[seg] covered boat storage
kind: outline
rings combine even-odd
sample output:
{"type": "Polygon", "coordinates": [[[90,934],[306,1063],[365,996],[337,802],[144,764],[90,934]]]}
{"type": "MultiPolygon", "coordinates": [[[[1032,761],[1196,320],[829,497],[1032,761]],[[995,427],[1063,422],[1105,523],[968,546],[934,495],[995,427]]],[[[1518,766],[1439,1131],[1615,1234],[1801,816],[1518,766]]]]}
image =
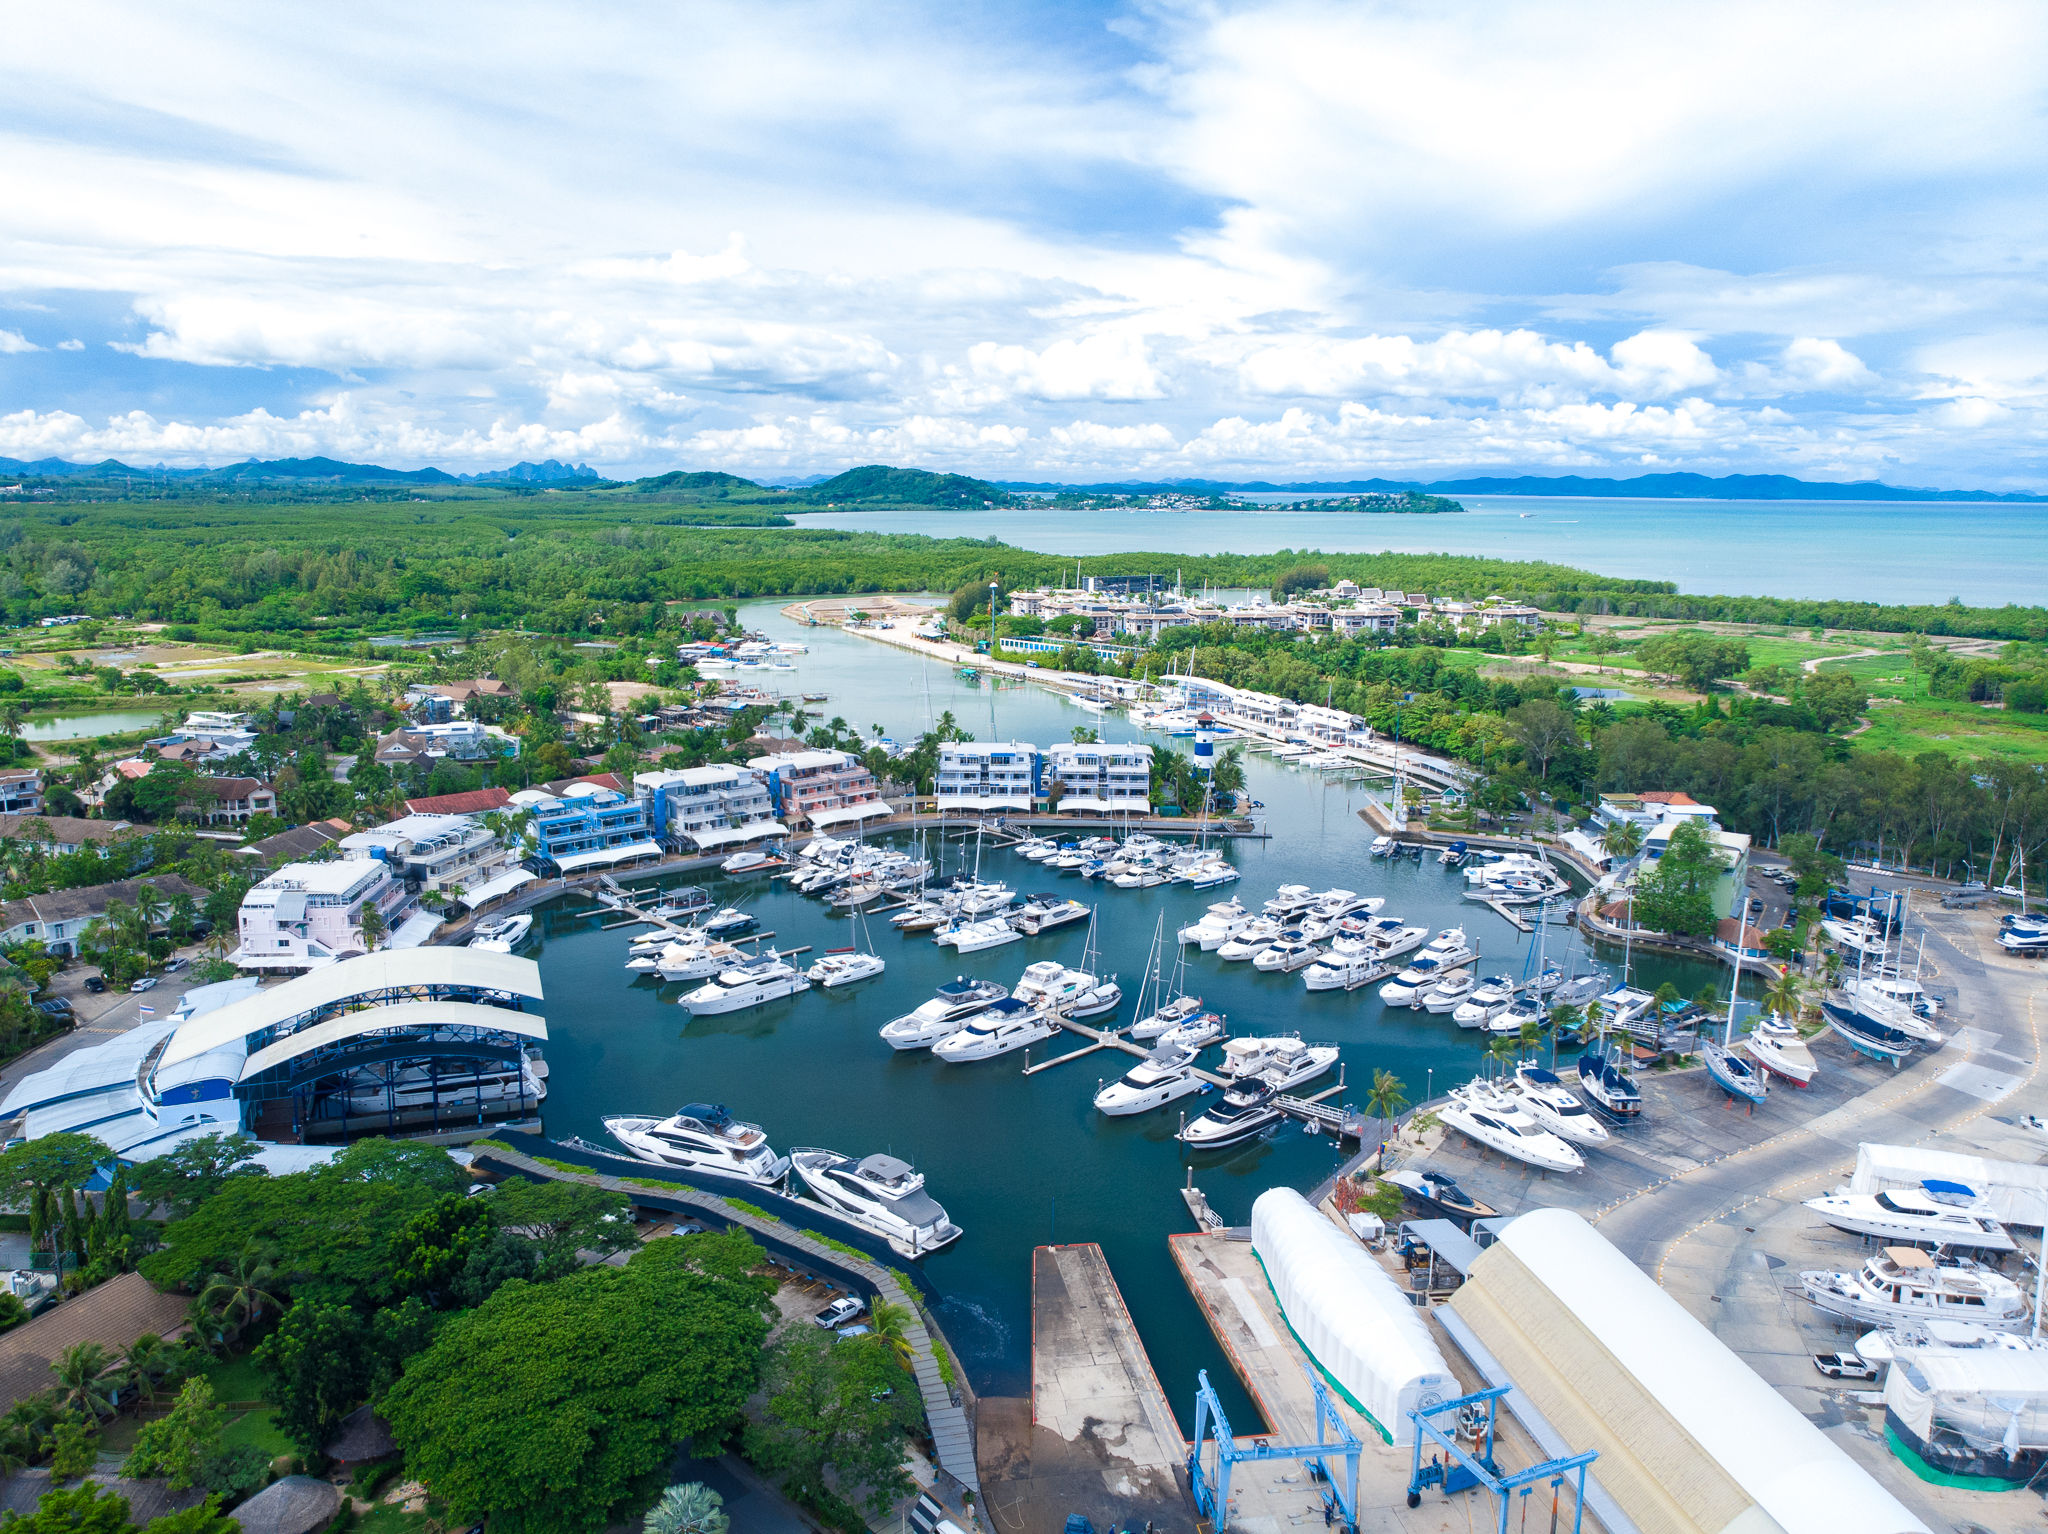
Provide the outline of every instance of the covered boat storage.
{"type": "Polygon", "coordinates": [[[1548,1208],[1507,1222],[1497,1241],[1472,1258],[1467,1279],[1439,1316],[1454,1337],[1467,1335],[1555,1434],[1577,1447],[1599,1450],[1598,1485],[1628,1523],[1649,1534],[1927,1534],[1927,1526],[1575,1212],[1548,1208]]]}

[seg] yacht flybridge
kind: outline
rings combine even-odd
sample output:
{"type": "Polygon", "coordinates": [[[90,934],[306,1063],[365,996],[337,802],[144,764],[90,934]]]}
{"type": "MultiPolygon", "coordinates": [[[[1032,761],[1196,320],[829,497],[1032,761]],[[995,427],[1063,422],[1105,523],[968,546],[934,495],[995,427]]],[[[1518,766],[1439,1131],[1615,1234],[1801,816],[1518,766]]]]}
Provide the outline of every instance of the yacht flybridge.
{"type": "Polygon", "coordinates": [[[807,976],[785,961],[772,948],[760,955],[740,961],[719,972],[715,979],[680,998],[680,1004],[694,1016],[721,1014],[746,1009],[803,992],[811,985],[807,976]]]}
{"type": "Polygon", "coordinates": [[[1882,1249],[1855,1272],[1804,1270],[1799,1277],[1807,1300],[1822,1311],[1857,1323],[1891,1326],[1914,1321],[1944,1319],[1971,1322],[1997,1331],[2021,1330],[2030,1320],[2027,1299],[2014,1281],[1966,1259],[1941,1260],[1913,1246],[1893,1246],[1882,1249]]]}
{"type": "Polygon", "coordinates": [[[1125,1116],[1150,1111],[1181,1099],[1208,1091],[1208,1084],[1193,1070],[1194,1052],[1171,1044],[1161,1044],[1122,1077],[1100,1088],[1093,1099],[1095,1108],[1107,1116],[1125,1116]]]}
{"type": "Polygon", "coordinates": [[[1269,1037],[1248,1037],[1229,1040],[1224,1046],[1224,1057],[1218,1072],[1229,1081],[1239,1082],[1256,1076],[1284,1092],[1326,1073],[1336,1065],[1340,1050],[1334,1045],[1307,1045],[1296,1035],[1269,1037]]]}
{"type": "Polygon", "coordinates": [[[779,1183],[789,1169],[788,1159],[775,1154],[759,1126],[733,1119],[723,1105],[692,1103],[665,1119],[640,1116],[611,1116],[603,1120],[606,1130],[638,1159],[690,1172],[732,1179],[766,1187],[779,1183]]]}
{"type": "Polygon", "coordinates": [[[1440,1114],[1443,1122],[1481,1144],[1539,1169],[1568,1172],[1583,1169],[1585,1159],[1571,1144],[1542,1126],[1515,1101],[1483,1083],[1475,1082],[1454,1090],[1440,1114]]]}
{"type": "Polygon", "coordinates": [[[1189,1122],[1175,1136],[1190,1149],[1219,1149],[1237,1145],[1256,1137],[1280,1122],[1285,1114],[1274,1100],[1278,1095],[1277,1089],[1261,1078],[1233,1084],[1205,1113],[1189,1122]]]}
{"type": "Polygon", "coordinates": [[[805,1191],[847,1219],[886,1238],[897,1250],[914,1257],[947,1245],[962,1234],[941,1205],[926,1193],[924,1175],[894,1155],[876,1154],[859,1159],[819,1148],[796,1148],[787,1159],[805,1191]]]}
{"type": "Polygon", "coordinates": [[[1848,1232],[1887,1241],[2004,1252],[2017,1250],[2016,1242],[1967,1185],[1939,1180],[1924,1182],[1921,1189],[1887,1189],[1866,1193],[1839,1192],[1805,1201],[1805,1206],[1819,1215],[1827,1224],[1848,1232]]]}
{"type": "Polygon", "coordinates": [[[926,1048],[958,1031],[966,1020],[1009,995],[1008,988],[998,983],[961,976],[940,985],[934,996],[911,1012],[884,1024],[879,1036],[897,1050],[926,1048]]]}
{"type": "Polygon", "coordinates": [[[996,1058],[1056,1036],[1060,1028],[1040,1008],[1012,994],[969,1019],[958,1030],[931,1045],[934,1056],[950,1063],[963,1063],[996,1058]]]}

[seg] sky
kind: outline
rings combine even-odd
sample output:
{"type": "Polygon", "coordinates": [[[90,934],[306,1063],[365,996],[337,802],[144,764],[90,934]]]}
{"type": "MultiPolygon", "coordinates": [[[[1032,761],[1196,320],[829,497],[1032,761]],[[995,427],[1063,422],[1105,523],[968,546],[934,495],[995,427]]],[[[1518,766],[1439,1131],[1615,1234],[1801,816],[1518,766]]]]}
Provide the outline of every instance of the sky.
{"type": "Polygon", "coordinates": [[[1473,473],[1765,472],[1954,487],[2048,490],[2048,8],[2035,3],[1395,3],[1246,0],[607,4],[114,5],[8,6],[8,82],[0,106],[0,456],[185,465],[304,455],[469,472],[553,457],[617,476],[681,468],[791,477],[881,461],[1018,479],[1431,477],[1473,473]]]}

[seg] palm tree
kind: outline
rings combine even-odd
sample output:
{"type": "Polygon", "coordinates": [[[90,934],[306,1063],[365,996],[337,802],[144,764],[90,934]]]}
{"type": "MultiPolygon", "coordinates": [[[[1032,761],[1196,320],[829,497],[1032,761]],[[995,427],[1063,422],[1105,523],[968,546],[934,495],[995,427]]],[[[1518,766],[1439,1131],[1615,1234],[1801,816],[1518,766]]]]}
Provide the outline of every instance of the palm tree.
{"type": "Polygon", "coordinates": [[[253,1247],[244,1249],[230,1270],[216,1273],[201,1290],[197,1303],[229,1333],[237,1333],[262,1319],[267,1312],[284,1310],[283,1301],[271,1290],[280,1277],[266,1255],[253,1247]]]}
{"type": "MultiPolygon", "coordinates": [[[[1375,1068],[1372,1085],[1367,1095],[1366,1106],[1375,1119],[1390,1127],[1392,1121],[1408,1103],[1404,1090],[1405,1084],[1400,1078],[1384,1068],[1375,1068]]],[[[1380,1138],[1383,1144],[1388,1136],[1383,1133],[1380,1138]]]]}
{"type": "Polygon", "coordinates": [[[730,1518],[722,1511],[722,1497],[700,1482],[669,1486],[645,1516],[643,1524],[644,1534],[725,1534],[730,1518]]]}
{"type": "Polygon", "coordinates": [[[877,1299],[871,1306],[869,1325],[873,1336],[889,1348],[904,1367],[911,1368],[916,1354],[907,1334],[912,1317],[908,1307],[877,1299]]]}
{"type": "Polygon", "coordinates": [[[1789,1022],[1796,1021],[1802,1009],[1804,993],[1802,983],[1788,965],[1779,974],[1766,994],[1765,1001],[1767,1008],[1789,1022]]]}
{"type": "Polygon", "coordinates": [[[375,951],[387,930],[385,919],[380,907],[372,901],[364,903],[360,918],[360,930],[366,951],[375,951]]]}
{"type": "Polygon", "coordinates": [[[1617,865],[1624,864],[1641,850],[1643,839],[1642,828],[1632,820],[1620,819],[1608,825],[1599,838],[1600,847],[1617,865]]]}
{"type": "Polygon", "coordinates": [[[1483,1059],[1490,1064],[1499,1064],[1504,1068],[1516,1058],[1520,1045],[1519,1039],[1503,1036],[1493,1036],[1483,1051],[1483,1059]]]}
{"type": "Polygon", "coordinates": [[[17,740],[25,729],[25,714],[20,705],[11,703],[0,707],[0,733],[17,740]]]}
{"type": "Polygon", "coordinates": [[[139,1403],[154,1402],[162,1382],[177,1370],[179,1350],[166,1343],[155,1333],[143,1333],[126,1349],[122,1359],[124,1383],[134,1389],[139,1403]]]}
{"type": "Polygon", "coordinates": [[[100,1342],[84,1341],[64,1349],[50,1367],[58,1382],[60,1410],[73,1411],[93,1420],[113,1414],[112,1396],[119,1383],[103,1379],[114,1361],[112,1352],[100,1342]]]}

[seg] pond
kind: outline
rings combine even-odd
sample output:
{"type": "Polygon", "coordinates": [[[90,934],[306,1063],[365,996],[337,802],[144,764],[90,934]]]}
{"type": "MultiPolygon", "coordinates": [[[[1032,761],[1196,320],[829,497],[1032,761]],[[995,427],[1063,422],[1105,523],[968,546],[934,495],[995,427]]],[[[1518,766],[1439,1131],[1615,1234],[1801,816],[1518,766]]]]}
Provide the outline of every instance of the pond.
{"type": "Polygon", "coordinates": [[[161,710],[121,709],[82,714],[62,715],[31,720],[25,724],[22,734],[24,739],[34,742],[56,742],[77,740],[154,728],[163,716],[161,710]]]}

